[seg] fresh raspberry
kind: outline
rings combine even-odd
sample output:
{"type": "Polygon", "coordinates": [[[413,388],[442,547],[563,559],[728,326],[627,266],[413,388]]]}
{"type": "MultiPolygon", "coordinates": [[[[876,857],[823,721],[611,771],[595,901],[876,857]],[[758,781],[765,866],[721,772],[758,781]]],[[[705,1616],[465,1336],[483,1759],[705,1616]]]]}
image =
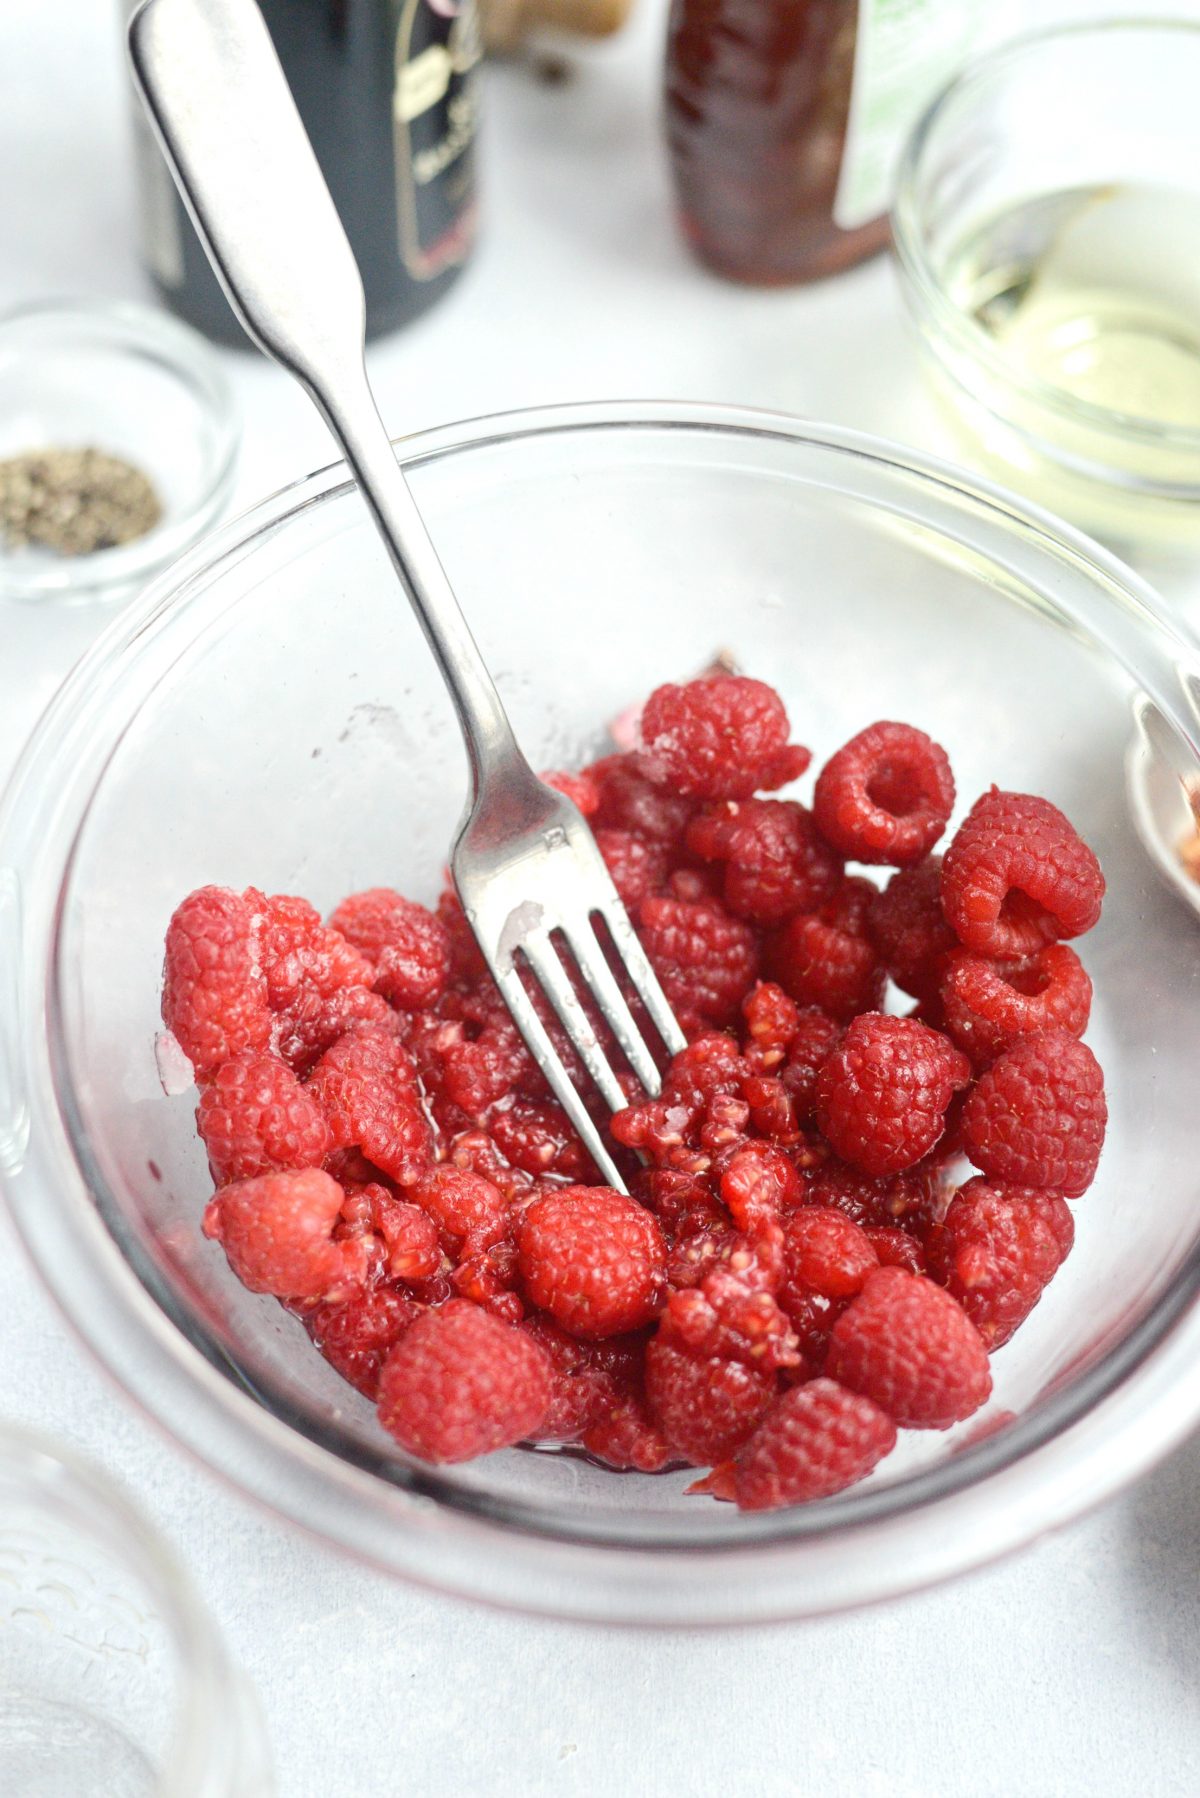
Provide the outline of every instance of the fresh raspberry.
{"type": "Polygon", "coordinates": [[[679,900],[690,904],[721,903],[722,875],[716,868],[703,868],[691,866],[677,866],[670,872],[661,896],[679,900]]]}
{"type": "Polygon", "coordinates": [[[432,1134],[423,1107],[413,1062],[405,1047],[386,1027],[365,1026],[340,1038],[322,1057],[308,1080],[307,1090],[326,1113],[334,1148],[357,1147],[391,1178],[403,1185],[414,1181],[433,1160],[432,1134]]]}
{"type": "Polygon", "coordinates": [[[949,761],[943,749],[922,732],[904,723],[880,722],[869,726],[834,754],[818,776],[814,793],[814,818],[823,836],[841,854],[856,861],[907,867],[921,862],[941,835],[953,809],[955,792],[949,761]]]}
{"type": "Polygon", "coordinates": [[[824,1367],[833,1326],[851,1300],[833,1298],[786,1282],[779,1294],[779,1302],[787,1317],[797,1343],[798,1357],[796,1367],[784,1370],[785,1382],[790,1385],[800,1384],[820,1373],[824,1367]]]}
{"type": "Polygon", "coordinates": [[[805,807],[790,801],[748,799],[728,801],[705,808],[687,826],[687,848],[706,861],[724,863],[723,900],[730,911],[752,923],[773,926],[799,911],[814,910],[833,896],[842,878],[841,862],[820,837],[805,807]]]}
{"type": "Polygon", "coordinates": [[[208,885],[192,893],[173,913],[166,936],[162,1017],[200,1077],[209,1074],[240,1051],[266,1048],[271,1026],[266,983],[252,909],[241,896],[228,889],[208,885]]]}
{"type": "Polygon", "coordinates": [[[281,1059],[268,1053],[244,1051],[221,1065],[202,1092],[196,1115],[197,1128],[206,1147],[214,1185],[221,1186],[269,1172],[321,1166],[331,1146],[328,1126],[322,1110],[281,1059]]]}
{"type": "Polygon", "coordinates": [[[615,1114],[610,1123],[610,1131],[615,1141],[642,1154],[658,1167],[671,1167],[680,1159],[689,1162],[695,1157],[696,1112],[681,1103],[660,1099],[644,1101],[615,1114]]]}
{"type": "Polygon", "coordinates": [[[666,1252],[660,1229],[652,1216],[632,1199],[609,1189],[575,1186],[535,1199],[524,1212],[518,1231],[518,1259],[525,1292],[534,1306],[549,1313],[565,1330],[584,1339],[597,1339],[631,1331],[651,1321],[661,1305],[666,1279],[666,1252]]]}
{"type": "Polygon", "coordinates": [[[617,1470],[656,1473],[679,1463],[680,1458],[667,1442],[651,1416],[643,1397],[635,1394],[620,1399],[607,1414],[588,1427],[581,1438],[583,1447],[596,1459],[617,1470]]]}
{"type": "Polygon", "coordinates": [[[880,1265],[898,1267],[914,1274],[924,1274],[928,1272],[926,1252],[918,1238],[902,1228],[892,1226],[872,1225],[863,1229],[875,1252],[880,1265]]]}
{"type": "Polygon", "coordinates": [[[432,1463],[458,1463],[536,1435],[553,1395],[553,1369],[547,1354],[525,1333],[464,1300],[454,1299],[438,1309],[426,1312],[412,1323],[384,1361],[379,1384],[379,1418],[383,1426],[407,1452],[432,1463]]]}
{"type": "Polygon", "coordinates": [[[683,686],[665,685],[655,690],[646,702],[641,719],[640,771],[657,785],[696,799],[747,799],[761,787],[769,787],[799,776],[810,758],[787,743],[789,719],[777,693],[763,683],[738,675],[717,679],[700,679],[683,686]]]}
{"type": "Polygon", "coordinates": [[[739,1147],[718,1176],[720,1198],[740,1231],[751,1235],[763,1225],[775,1223],[791,1214],[805,1202],[805,1185],[794,1165],[782,1151],[768,1143],[749,1141],[739,1147]]]}
{"type": "MultiPolygon", "coordinates": [[[[424,1062],[421,1069],[427,1085],[440,1091],[473,1122],[486,1123],[491,1107],[517,1094],[542,1101],[550,1098],[549,1088],[500,995],[490,980],[473,993],[449,995],[444,1005],[445,1022],[432,1036],[433,1063],[424,1062]]],[[[569,1068],[576,1066],[574,1050],[540,990],[532,994],[534,1006],[558,1054],[569,1068]]],[[[413,1046],[418,1049],[414,1031],[413,1046]]]]}
{"type": "Polygon", "coordinates": [[[437,1229],[430,1217],[416,1205],[398,1199],[377,1181],[354,1187],[342,1181],[344,1197],[341,1220],[336,1232],[340,1240],[352,1237],[364,1240],[368,1248],[376,1250],[377,1272],[391,1279],[412,1283],[428,1280],[444,1267],[437,1229]]]}
{"type": "Polygon", "coordinates": [[[758,945],[754,932],[714,902],[690,903],[666,897],[644,899],[638,910],[639,933],[669,1002],[685,1031],[691,1034],[703,1028],[732,1022],[757,973],[758,945]]]}
{"type": "Polygon", "coordinates": [[[740,1236],[721,1251],[698,1287],[670,1293],[659,1337],[697,1356],[717,1356],[772,1370],[791,1368],[799,1363],[799,1348],[791,1323],[774,1296],[782,1275],[783,1235],[778,1225],[758,1232],[753,1240],[740,1236]]]}
{"type": "Polygon", "coordinates": [[[582,1183],[597,1177],[597,1170],[566,1115],[556,1103],[541,1103],[517,1098],[506,1106],[497,1107],[489,1117],[488,1129],[496,1145],[511,1164],[535,1175],[553,1175],[582,1183]]]}
{"type": "Polygon", "coordinates": [[[879,896],[879,889],[870,879],[861,875],[845,875],[831,897],[820,907],[820,915],[824,921],[853,936],[865,938],[869,937],[868,921],[871,908],[879,896]]]}
{"type": "Polygon", "coordinates": [[[286,895],[267,897],[252,887],[242,896],[254,911],[272,1013],[271,1044],[298,1076],[307,1074],[323,1052],[348,1030],[363,1022],[399,1024],[381,995],[373,991],[374,972],[369,961],[337,931],[325,926],[315,908],[302,898],[286,895]]]}
{"type": "Polygon", "coordinates": [[[872,1399],[902,1428],[944,1428],[967,1417],[985,1401],[992,1387],[985,1345],[959,1304],[930,1280],[895,1267],[883,1267],[869,1275],[861,1293],[852,1300],[833,1327],[826,1370],[832,1378],[872,1399]]]}
{"type": "Polygon", "coordinates": [[[992,788],[975,803],[946,852],[942,873],[942,906],[947,920],[965,947],[985,956],[1015,960],[1035,953],[1048,941],[1079,936],[1091,928],[1099,918],[1106,883],[1095,856],[1062,813],[1045,799],[992,788]]]}
{"type": "Polygon", "coordinates": [[[598,828],[595,833],[595,839],[622,902],[628,911],[633,912],[643,899],[659,891],[666,881],[669,870],[668,852],[663,845],[625,830],[598,828]]]}
{"type": "Polygon", "coordinates": [[[340,1304],[320,1304],[306,1314],[303,1321],[315,1346],[336,1371],[373,1402],[378,1394],[380,1373],[384,1358],[423,1309],[414,1300],[387,1285],[370,1287],[340,1304]]]}
{"type": "Polygon", "coordinates": [[[472,1122],[483,1122],[492,1107],[518,1089],[525,1089],[534,1064],[514,1023],[497,1019],[487,1024],[473,1038],[466,1035],[461,1024],[448,1026],[443,1038],[441,1091],[472,1122]]]}
{"type": "Polygon", "coordinates": [[[438,898],[435,915],[445,931],[449,958],[450,981],[455,985],[465,986],[490,979],[488,968],[456,893],[447,888],[438,898]]]}
{"type": "Polygon", "coordinates": [[[761,1076],[750,1076],[743,1083],[742,1090],[748,1113],[748,1122],[753,1133],[783,1147],[798,1149],[805,1140],[798,1122],[792,1097],[782,1080],[761,1076]]]}
{"type": "Polygon", "coordinates": [[[879,1258],[864,1230],[842,1212],[833,1208],[809,1206],[794,1213],[785,1226],[785,1288],[781,1288],[781,1302],[786,1306],[785,1289],[789,1286],[836,1299],[857,1295],[871,1271],[879,1265],[879,1258]]]}
{"type": "Polygon", "coordinates": [[[647,1169],[637,1172],[633,1182],[637,1197],[659,1220],[665,1237],[674,1242],[699,1233],[733,1234],[727,1212],[714,1193],[706,1169],[691,1172],[672,1169],[647,1169]]]}
{"type": "Polygon", "coordinates": [[[598,1343],[582,1343],[562,1330],[549,1318],[537,1313],[526,1320],[522,1327],[548,1355],[555,1373],[551,1404],[538,1429],[538,1440],[576,1442],[586,1430],[605,1419],[625,1399],[640,1392],[645,1344],[642,1336],[620,1336],[598,1343]]]}
{"type": "Polygon", "coordinates": [[[646,1395],[652,1413],[670,1446],[695,1465],[704,1466],[730,1458],[753,1432],[777,1392],[777,1376],[770,1370],[715,1356],[695,1357],[669,1342],[656,1337],[647,1348],[645,1361],[646,1395]]]}
{"type": "Polygon", "coordinates": [[[778,984],[761,980],[743,1000],[742,1010],[747,1032],[746,1053],[747,1062],[755,1074],[767,1074],[776,1071],[784,1060],[801,1027],[800,1013],[795,1003],[778,984]]]}
{"type": "Polygon", "coordinates": [[[496,1187],[509,1206],[522,1201],[531,1194],[536,1184],[533,1177],[519,1169],[513,1168],[501,1154],[489,1135],[481,1129],[473,1128],[455,1136],[449,1146],[446,1164],[459,1171],[476,1174],[496,1187]]]}
{"type": "Polygon", "coordinates": [[[936,996],[946,954],[960,945],[947,922],[941,906],[941,858],[934,856],[914,867],[898,871],[869,904],[866,929],[892,980],[904,991],[920,1001],[936,996]]]}
{"type": "Polygon", "coordinates": [[[830,1378],[818,1378],[791,1389],[778,1399],[736,1459],[733,1492],[741,1510],[765,1510],[827,1498],[866,1477],[896,1444],[896,1429],[892,1419],[869,1398],[848,1390],[830,1378]]]}
{"type": "Polygon", "coordinates": [[[291,1004],[273,1020],[271,1040],[279,1055],[301,1077],[310,1073],[323,1054],[347,1034],[365,1025],[380,1026],[398,1035],[400,1020],[383,997],[368,986],[349,986],[324,995],[310,983],[303,983],[291,1004]]]}
{"type": "Polygon", "coordinates": [[[450,973],[450,945],[445,925],[424,907],[387,888],[373,888],[346,898],[334,912],[330,922],[366,959],[373,967],[375,989],[404,1011],[425,1010],[437,1003],[447,985],[450,973]]]}
{"type": "Polygon", "coordinates": [[[506,1237],[510,1227],[510,1208],[498,1187],[489,1179],[465,1168],[443,1163],[426,1171],[408,1188],[408,1196],[430,1216],[436,1225],[446,1248],[452,1253],[474,1255],[489,1249],[506,1237]]]}
{"type": "Polygon", "coordinates": [[[744,1098],[731,1095],[720,1095],[707,1102],[698,1121],[698,1144],[703,1153],[714,1158],[740,1145],[744,1140],[750,1117],[750,1106],[744,1098]]]}
{"type": "Polygon", "coordinates": [[[739,1089],[746,1084],[746,1066],[732,1037],[708,1033],[698,1036],[673,1061],[665,1076],[662,1097],[630,1106],[612,1117],[609,1128],[616,1141],[643,1154],[657,1166],[692,1176],[706,1172],[715,1153],[734,1144],[750,1116],[750,1108],[739,1096],[739,1089]]]}
{"type": "Polygon", "coordinates": [[[1087,973],[1075,953],[1064,944],[1049,944],[1028,960],[1014,964],[996,963],[961,949],[948,956],[942,976],[941,995],[947,1034],[977,1062],[987,1062],[1023,1036],[1042,1029],[1061,1028],[1077,1038],[1083,1035],[1089,1019],[1092,989],[1087,973]]]}
{"type": "Polygon", "coordinates": [[[824,921],[820,916],[802,914],[789,920],[771,939],[766,950],[767,972],[802,1006],[816,1006],[841,1023],[861,1013],[877,1009],[883,997],[885,973],[870,942],[824,921]]]}
{"type": "Polygon", "coordinates": [[[1074,1243],[1074,1222],[1065,1200],[1057,1194],[1039,1190],[992,1186],[978,1177],[963,1186],[950,1205],[943,1224],[931,1235],[929,1246],[930,1273],[958,1300],[990,1352],[1005,1343],[1030,1313],[1074,1243]]]}
{"type": "Polygon", "coordinates": [[[911,1166],[927,1154],[943,1133],[945,1114],[953,1093],[970,1079],[970,1062],[945,1037],[917,1022],[874,1013],[857,1017],[822,1067],[817,1082],[817,1117],[823,1134],[838,1155],[871,1174],[895,1173],[911,1166]]]}
{"type": "Polygon", "coordinates": [[[897,1227],[921,1239],[941,1217],[949,1200],[935,1158],[894,1175],[873,1176],[832,1158],[814,1171],[807,1187],[810,1204],[836,1208],[863,1227],[897,1227]]]}
{"type": "MultiPolygon", "coordinates": [[[[719,1261],[728,1259],[738,1242],[738,1232],[729,1227],[718,1209],[710,1215],[695,1211],[680,1218],[671,1234],[673,1238],[667,1265],[669,1287],[673,1290],[690,1290],[700,1287],[719,1261]]],[[[667,1217],[660,1211],[660,1216],[665,1225],[667,1217]]]]}
{"type": "Polygon", "coordinates": [[[735,1040],[722,1032],[709,1031],[695,1037],[672,1061],[664,1080],[663,1095],[693,1111],[720,1095],[736,1095],[748,1070],[735,1040]]]}
{"type": "Polygon", "coordinates": [[[991,1180],[1006,1185],[1054,1189],[1069,1198],[1078,1198],[1093,1182],[1103,1142],[1107,1117],[1102,1071],[1090,1049],[1062,1029],[1052,1029],[1019,1038],[979,1079],[962,1112],[965,1153],[991,1180]]]}
{"type": "Polygon", "coordinates": [[[451,1288],[456,1295],[470,1300],[485,1310],[509,1323],[520,1323],[527,1312],[523,1300],[515,1289],[518,1283],[518,1271],[514,1244],[506,1241],[473,1255],[464,1256],[450,1274],[451,1288]]]}
{"type": "Polygon", "coordinates": [[[789,1045],[786,1062],[780,1074],[780,1079],[791,1097],[798,1123],[803,1127],[815,1122],[817,1077],[821,1068],[841,1039],[842,1028],[817,1007],[808,1006],[800,1010],[797,1029],[789,1045]]]}
{"type": "Polygon", "coordinates": [[[272,1011],[286,1012],[302,995],[327,999],[350,988],[370,988],[375,975],[370,960],[344,938],[340,931],[325,925],[316,909],[305,899],[287,894],[267,897],[251,887],[243,896],[261,915],[262,953],[272,1011]]]}
{"type": "Polygon", "coordinates": [[[573,773],[556,770],[540,774],[540,779],[571,801],[585,818],[592,818],[598,810],[600,802],[600,790],[598,784],[587,772],[573,773]]]}
{"type": "Polygon", "coordinates": [[[695,801],[654,785],[639,771],[636,754],[619,754],[602,759],[584,771],[599,791],[599,804],[593,819],[593,827],[625,831],[649,842],[673,850],[681,849],[687,824],[695,809],[695,801]]]}
{"type": "Polygon", "coordinates": [[[221,1243],[234,1272],[248,1289],[292,1300],[345,1300],[364,1280],[368,1266],[368,1250],[360,1240],[335,1241],[333,1234],[344,1201],[341,1186],[322,1170],[311,1169],[270,1173],[222,1187],[207,1206],[203,1220],[204,1235],[221,1243]]]}

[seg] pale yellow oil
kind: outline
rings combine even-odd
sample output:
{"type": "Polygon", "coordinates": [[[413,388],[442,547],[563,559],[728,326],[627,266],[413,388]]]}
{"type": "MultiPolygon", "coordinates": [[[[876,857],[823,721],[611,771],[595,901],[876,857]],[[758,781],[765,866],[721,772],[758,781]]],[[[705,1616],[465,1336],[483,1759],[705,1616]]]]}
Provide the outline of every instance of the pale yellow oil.
{"type": "Polygon", "coordinates": [[[959,248],[950,277],[950,289],[959,306],[986,330],[1007,361],[1015,368],[1091,404],[1144,421],[1200,428],[1200,194],[1131,184],[1047,195],[993,220],[959,248]]]}
{"type": "MultiPolygon", "coordinates": [[[[1062,191],[1006,211],[972,232],[952,254],[943,276],[958,309],[983,328],[1015,382],[980,372],[963,379],[996,429],[972,421],[988,459],[1029,461],[1027,474],[1039,479],[1048,472],[1032,445],[1062,454],[1051,481],[1071,468],[1106,475],[1124,494],[1117,509],[1151,491],[1187,499],[1200,490],[1200,449],[1185,434],[1200,431],[1200,193],[1132,184],[1062,191]],[[1084,406],[1059,406],[1046,388],[1084,406]]],[[[1058,508],[1070,515],[1087,506],[1073,491],[1069,474],[1058,508]]],[[[1054,505],[1057,494],[1045,493],[1042,501],[1054,505]]]]}

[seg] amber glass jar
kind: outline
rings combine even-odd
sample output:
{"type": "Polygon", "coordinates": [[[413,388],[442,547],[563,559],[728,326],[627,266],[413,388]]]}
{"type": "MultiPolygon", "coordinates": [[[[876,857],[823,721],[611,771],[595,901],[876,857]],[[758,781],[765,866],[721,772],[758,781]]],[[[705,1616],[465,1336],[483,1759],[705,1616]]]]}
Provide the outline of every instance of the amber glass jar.
{"type": "Polygon", "coordinates": [[[967,44],[978,0],[673,0],[668,31],[666,86],[667,129],[683,233],[699,259],[727,278],[763,285],[787,284],[834,274],[884,245],[892,174],[903,135],[922,104],[957,65],[967,44]]]}

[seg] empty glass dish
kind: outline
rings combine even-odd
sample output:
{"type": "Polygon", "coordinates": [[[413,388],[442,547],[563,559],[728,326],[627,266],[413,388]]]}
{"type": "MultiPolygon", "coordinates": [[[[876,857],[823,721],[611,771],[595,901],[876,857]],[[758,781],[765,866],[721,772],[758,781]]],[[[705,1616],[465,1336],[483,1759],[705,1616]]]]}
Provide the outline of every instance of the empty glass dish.
{"type": "Polygon", "coordinates": [[[63,1448],[23,1429],[0,1424],[0,1790],[14,1798],[79,1798],[90,1792],[109,1798],[268,1798],[272,1789],[254,1697],[230,1665],[215,1628],[165,1544],[110,1480],[63,1448]]]}

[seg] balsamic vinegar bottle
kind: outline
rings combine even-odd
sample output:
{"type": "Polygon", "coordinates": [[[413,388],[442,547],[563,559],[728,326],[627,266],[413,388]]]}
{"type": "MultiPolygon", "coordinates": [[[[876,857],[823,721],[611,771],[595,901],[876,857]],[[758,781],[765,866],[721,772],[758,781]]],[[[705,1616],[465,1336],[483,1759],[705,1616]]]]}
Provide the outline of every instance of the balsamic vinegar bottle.
{"type": "MultiPolygon", "coordinates": [[[[259,4],[364,278],[369,336],[403,325],[425,311],[451,285],[470,251],[475,227],[474,148],[481,42],[475,0],[259,0],[259,4]]],[[[181,317],[217,341],[245,347],[246,340],[213,274],[140,107],[134,108],[143,259],[164,301],[181,317]]]]}

